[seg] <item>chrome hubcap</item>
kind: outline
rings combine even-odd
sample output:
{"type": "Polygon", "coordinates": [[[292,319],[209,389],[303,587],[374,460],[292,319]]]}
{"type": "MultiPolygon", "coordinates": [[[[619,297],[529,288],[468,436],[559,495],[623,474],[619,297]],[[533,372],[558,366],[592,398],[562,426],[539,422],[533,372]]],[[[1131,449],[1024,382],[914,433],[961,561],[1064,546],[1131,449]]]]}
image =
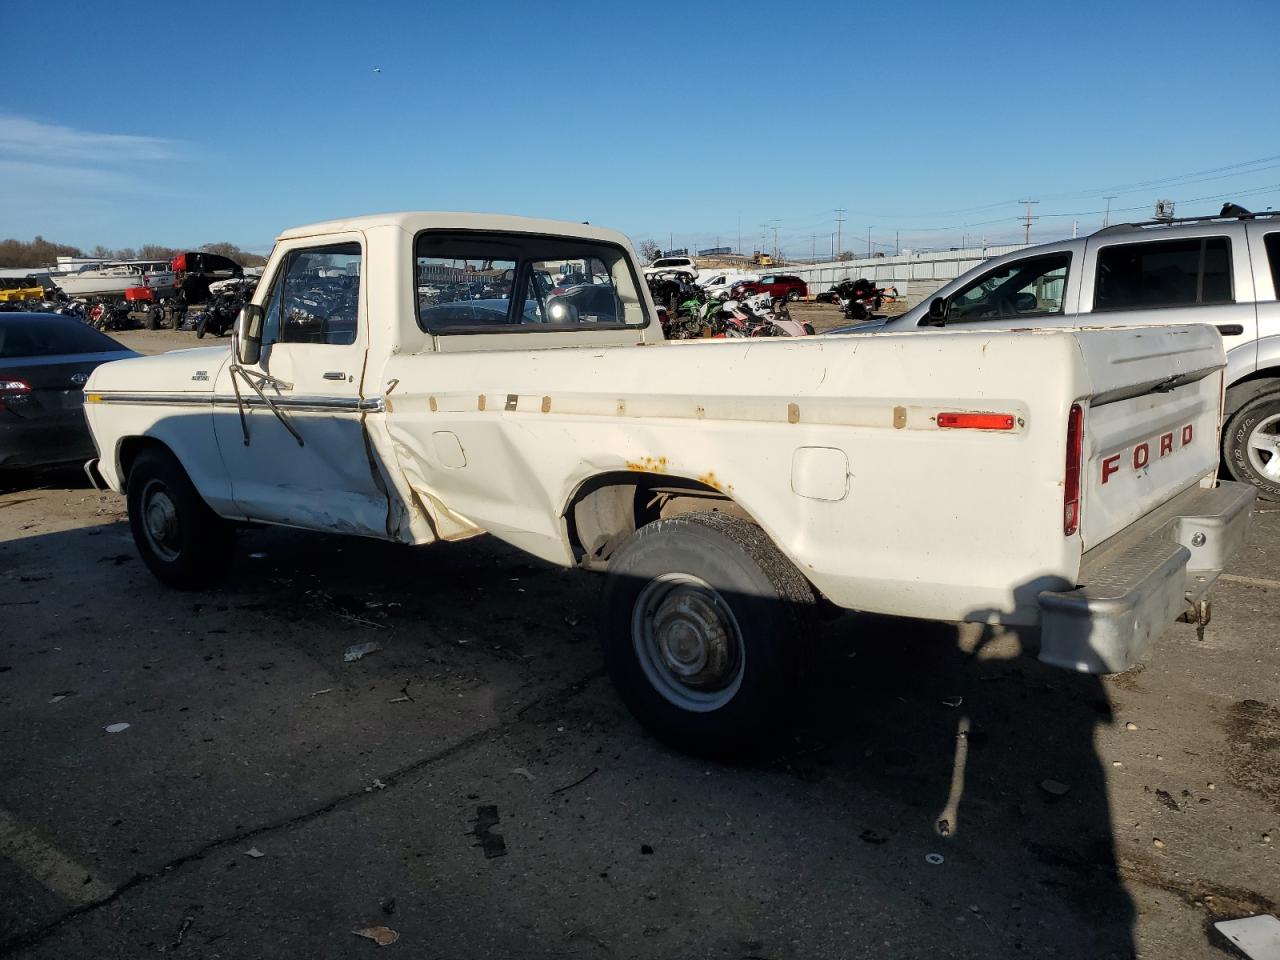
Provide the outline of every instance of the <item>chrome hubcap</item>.
{"type": "Polygon", "coordinates": [[[181,533],[176,507],[163,483],[158,480],[151,480],[145,487],[141,497],[143,525],[149,544],[155,553],[165,561],[177,560],[181,546],[181,533]]]}
{"type": "Polygon", "coordinates": [[[1280,413],[1266,418],[1255,425],[1248,438],[1247,445],[1248,458],[1253,469],[1270,480],[1280,482],[1280,413]]]}
{"type": "Polygon", "coordinates": [[[684,574],[669,574],[648,582],[636,600],[632,621],[632,638],[638,661],[652,686],[666,699],[682,709],[703,712],[716,709],[731,700],[741,684],[744,664],[742,639],[736,620],[722,596],[704,580],[684,574]]]}

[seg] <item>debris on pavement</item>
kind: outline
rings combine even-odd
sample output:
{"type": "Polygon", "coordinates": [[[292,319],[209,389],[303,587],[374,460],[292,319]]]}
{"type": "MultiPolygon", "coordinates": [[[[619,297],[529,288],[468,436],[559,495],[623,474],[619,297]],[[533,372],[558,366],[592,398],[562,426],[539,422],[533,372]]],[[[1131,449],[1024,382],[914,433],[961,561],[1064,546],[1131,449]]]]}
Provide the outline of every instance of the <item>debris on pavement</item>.
{"type": "Polygon", "coordinates": [[[381,909],[384,915],[390,916],[394,914],[396,910],[397,898],[393,896],[384,900],[381,904],[381,909]]]}
{"type": "Polygon", "coordinates": [[[963,697],[956,695],[958,696],[950,696],[942,699],[940,704],[952,708],[957,708],[963,704],[963,697]]]}
{"type": "Polygon", "coordinates": [[[507,851],[504,838],[501,834],[493,833],[491,829],[500,822],[497,805],[483,805],[477,807],[477,814],[472,834],[480,841],[472,846],[479,846],[483,849],[486,860],[506,855],[507,851]]]}
{"type": "MultiPolygon", "coordinates": [[[[185,915],[183,919],[174,941],[166,947],[170,951],[178,949],[182,943],[188,930],[194,922],[195,918],[193,915],[185,915]]],[[[161,948],[162,953],[166,948],[161,948]]]]}
{"type": "Polygon", "coordinates": [[[367,641],[348,647],[344,652],[344,662],[354,662],[368,655],[382,650],[382,645],[376,641],[367,641]]]}
{"type": "Polygon", "coordinates": [[[371,792],[375,789],[380,790],[386,789],[388,785],[376,777],[370,785],[365,788],[365,792],[371,792]]]}
{"type": "Polygon", "coordinates": [[[882,845],[887,842],[888,838],[879,834],[874,830],[867,828],[862,831],[859,835],[859,839],[872,845],[882,845]]]}
{"type": "Polygon", "coordinates": [[[1215,929],[1226,938],[1251,960],[1280,960],[1280,920],[1268,913],[1231,920],[1214,922],[1215,929]]]}
{"type": "Polygon", "coordinates": [[[391,945],[398,941],[400,935],[390,928],[383,926],[377,926],[352,930],[352,934],[374,941],[379,947],[391,945]]]}
{"type": "Polygon", "coordinates": [[[75,695],[77,691],[71,690],[64,690],[53,693],[50,700],[48,702],[51,704],[57,703],[67,698],[75,695]]]}
{"type": "Polygon", "coordinates": [[[245,855],[251,858],[256,859],[264,857],[264,853],[254,846],[245,852],[245,855]]]}
{"type": "Polygon", "coordinates": [[[1071,788],[1069,785],[1050,778],[1043,780],[1040,784],[1041,789],[1047,793],[1054,796],[1062,796],[1069,792],[1071,788]]]}
{"type": "Polygon", "coordinates": [[[943,855],[936,853],[930,853],[925,856],[926,862],[933,865],[940,865],[945,862],[943,855]]]}
{"type": "Polygon", "coordinates": [[[1164,849],[1166,846],[1165,842],[1161,839],[1157,837],[1158,838],[1153,838],[1153,845],[1158,849],[1164,849]]]}
{"type": "Polygon", "coordinates": [[[555,789],[551,791],[551,795],[553,795],[565,792],[583,783],[599,771],[599,767],[595,767],[585,775],[572,783],[566,785],[555,789]]]}
{"type": "Polygon", "coordinates": [[[651,845],[647,844],[641,844],[640,851],[641,855],[651,855],[654,853],[654,849],[651,845]]]}
{"type": "Polygon", "coordinates": [[[1125,723],[1125,729],[1128,731],[1135,731],[1139,729],[1136,723],[1130,722],[1125,723]]]}
{"type": "Polygon", "coordinates": [[[103,729],[109,733],[118,733],[126,731],[130,728],[131,724],[124,722],[116,722],[108,725],[103,729]]]}
{"type": "Polygon", "coordinates": [[[512,775],[521,776],[530,782],[534,782],[535,778],[526,768],[522,767],[514,768],[509,771],[512,775]]]}
{"type": "Polygon", "coordinates": [[[324,689],[316,691],[310,694],[312,698],[333,692],[333,688],[324,688],[324,689]]]}

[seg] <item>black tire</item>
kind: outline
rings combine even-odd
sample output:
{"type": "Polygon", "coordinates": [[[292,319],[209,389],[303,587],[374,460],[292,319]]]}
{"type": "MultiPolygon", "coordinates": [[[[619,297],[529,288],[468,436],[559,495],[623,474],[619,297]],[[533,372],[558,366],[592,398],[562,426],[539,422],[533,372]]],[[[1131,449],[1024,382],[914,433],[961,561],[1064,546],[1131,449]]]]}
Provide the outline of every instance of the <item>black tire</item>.
{"type": "Polygon", "coordinates": [[[196,325],[196,337],[202,339],[205,335],[207,331],[207,315],[202,314],[198,319],[196,325]]]}
{"type": "Polygon", "coordinates": [[[806,334],[811,336],[816,335],[816,330],[812,323],[806,322],[802,325],[806,333],[806,334]]]}
{"type": "Polygon", "coordinates": [[[796,302],[801,299],[801,295],[799,291],[792,289],[787,295],[786,299],[790,302],[796,302]]]}
{"type": "Polygon", "coordinates": [[[146,328],[149,330],[158,330],[160,327],[160,318],[159,311],[154,308],[148,308],[147,315],[146,328]]]}
{"type": "MultiPolygon", "coordinates": [[[[1223,458],[1228,471],[1234,479],[1252,484],[1257,488],[1262,496],[1269,500],[1280,500],[1280,478],[1273,478],[1260,471],[1249,455],[1249,439],[1268,419],[1280,417],[1280,393],[1267,393],[1253,399],[1233,415],[1228,421],[1223,432],[1223,458]]],[[[1280,446],[1275,452],[1264,455],[1260,451],[1258,457],[1264,467],[1280,456],[1280,446]]],[[[1267,433],[1275,432],[1266,428],[1267,433]]]]}
{"type": "Polygon", "coordinates": [[[234,549],[234,527],[214,513],[202,499],[177,459],[166,450],[155,448],[140,452],[129,471],[127,487],[128,516],[135,543],[146,565],[157,578],[169,586],[185,589],[206,588],[223,579],[229,570],[234,549]]]}
{"type": "Polygon", "coordinates": [[[698,513],[652,522],[635,533],[610,559],[604,598],[605,663],[620,695],[640,722],[659,738],[679,750],[726,759],[745,759],[759,754],[788,727],[788,710],[796,687],[800,646],[808,639],[815,597],[809,583],[755,524],[719,513],[698,513]],[[682,652],[686,669],[701,663],[704,673],[677,682],[672,665],[682,652]],[[724,637],[724,642],[692,640],[696,653],[677,647],[691,636],[724,637]],[[708,621],[726,626],[725,630],[698,630],[708,621]]]}

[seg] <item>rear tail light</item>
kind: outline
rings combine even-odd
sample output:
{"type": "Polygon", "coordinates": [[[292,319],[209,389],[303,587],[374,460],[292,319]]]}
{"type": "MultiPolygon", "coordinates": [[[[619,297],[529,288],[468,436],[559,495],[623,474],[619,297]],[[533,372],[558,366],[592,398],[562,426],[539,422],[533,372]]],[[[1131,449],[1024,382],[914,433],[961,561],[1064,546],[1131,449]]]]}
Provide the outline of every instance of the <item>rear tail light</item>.
{"type": "Polygon", "coordinates": [[[26,381],[15,379],[0,379],[0,410],[6,407],[6,401],[18,399],[27,399],[32,389],[26,381]]]}
{"type": "Polygon", "coordinates": [[[1071,536],[1079,530],[1081,483],[1081,464],[1083,449],[1083,410],[1079,404],[1073,404],[1069,413],[1067,429],[1066,458],[1064,480],[1064,536],[1071,536]]]}
{"type": "Polygon", "coordinates": [[[940,428],[965,429],[1005,430],[1013,430],[1016,421],[1014,415],[999,413],[939,413],[937,417],[937,424],[940,428]]]}

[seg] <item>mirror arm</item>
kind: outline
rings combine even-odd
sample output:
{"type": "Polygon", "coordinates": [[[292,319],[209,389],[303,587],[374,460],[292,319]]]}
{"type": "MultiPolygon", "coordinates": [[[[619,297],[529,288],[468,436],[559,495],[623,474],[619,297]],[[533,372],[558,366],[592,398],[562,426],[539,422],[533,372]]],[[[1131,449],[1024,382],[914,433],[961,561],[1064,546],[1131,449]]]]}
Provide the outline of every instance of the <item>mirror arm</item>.
{"type": "Polygon", "coordinates": [[[303,438],[273,401],[261,388],[262,383],[284,390],[292,389],[292,385],[286,382],[256,371],[252,372],[248,371],[237,362],[233,362],[230,368],[240,416],[245,446],[250,443],[248,424],[244,409],[244,401],[235,380],[237,376],[242,377],[297,442],[300,447],[305,445],[303,438]]]}

